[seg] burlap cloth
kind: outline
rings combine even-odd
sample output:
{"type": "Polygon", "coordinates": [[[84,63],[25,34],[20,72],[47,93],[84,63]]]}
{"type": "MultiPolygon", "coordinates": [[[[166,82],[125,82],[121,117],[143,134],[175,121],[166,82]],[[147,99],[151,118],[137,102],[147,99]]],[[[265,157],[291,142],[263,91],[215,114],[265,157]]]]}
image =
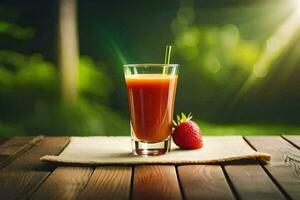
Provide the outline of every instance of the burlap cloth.
{"type": "Polygon", "coordinates": [[[223,162],[244,159],[258,158],[267,161],[271,159],[270,155],[266,153],[254,151],[244,140],[241,136],[211,136],[203,137],[204,146],[202,149],[194,150],[181,150],[174,144],[172,144],[172,151],[165,155],[150,157],[144,157],[134,156],[131,152],[131,141],[130,137],[112,137],[95,136],[91,137],[72,137],[69,144],[59,156],[47,155],[42,157],[41,161],[61,163],[96,165],[115,164],[186,164],[195,163],[202,164],[223,162]]]}

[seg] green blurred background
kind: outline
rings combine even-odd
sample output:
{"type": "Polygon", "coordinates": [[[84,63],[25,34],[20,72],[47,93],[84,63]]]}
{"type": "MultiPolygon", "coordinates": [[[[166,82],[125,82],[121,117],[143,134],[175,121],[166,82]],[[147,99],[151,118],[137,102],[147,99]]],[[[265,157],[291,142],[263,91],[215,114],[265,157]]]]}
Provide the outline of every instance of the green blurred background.
{"type": "Polygon", "coordinates": [[[29,0],[1,0],[0,5],[0,136],[45,134],[46,135],[129,135],[129,126],[127,102],[122,66],[126,63],[163,63],[165,44],[173,44],[172,63],[179,63],[181,67],[175,107],[175,113],[192,112],[204,135],[250,134],[300,134],[300,2],[296,0],[268,0],[264,1],[252,0],[241,1],[231,0],[194,1],[190,0],[141,1],[137,0],[132,1],[52,0],[45,1],[29,0]]]}

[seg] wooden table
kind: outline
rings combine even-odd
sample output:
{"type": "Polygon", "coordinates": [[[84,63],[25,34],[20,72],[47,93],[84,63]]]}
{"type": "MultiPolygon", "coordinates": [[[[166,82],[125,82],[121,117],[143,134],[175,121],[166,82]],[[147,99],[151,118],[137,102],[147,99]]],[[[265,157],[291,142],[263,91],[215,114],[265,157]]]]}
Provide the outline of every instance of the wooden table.
{"type": "Polygon", "coordinates": [[[69,137],[35,137],[31,136],[10,138],[10,139],[0,138],[0,199],[128,199],[202,199],[300,199],[300,136],[285,136],[250,136],[244,138],[253,149],[272,154],[272,160],[265,164],[257,160],[242,162],[234,162],[218,165],[148,165],[126,166],[100,166],[96,167],[76,166],[62,166],[58,167],[40,162],[39,158],[46,154],[58,155],[69,142],[69,137]]]}

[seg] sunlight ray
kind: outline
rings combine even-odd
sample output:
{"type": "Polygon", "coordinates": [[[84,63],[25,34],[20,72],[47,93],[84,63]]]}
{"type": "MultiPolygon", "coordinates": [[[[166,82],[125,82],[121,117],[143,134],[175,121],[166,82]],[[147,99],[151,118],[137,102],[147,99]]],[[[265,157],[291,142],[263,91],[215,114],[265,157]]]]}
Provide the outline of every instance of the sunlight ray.
{"type": "Polygon", "coordinates": [[[278,60],[283,53],[287,50],[290,45],[294,43],[300,31],[300,6],[290,16],[284,23],[280,25],[273,35],[267,39],[265,47],[260,57],[256,63],[253,67],[252,70],[234,99],[233,104],[234,105],[239,102],[242,97],[246,94],[253,85],[255,83],[268,75],[272,70],[274,66],[274,62],[278,60]]]}

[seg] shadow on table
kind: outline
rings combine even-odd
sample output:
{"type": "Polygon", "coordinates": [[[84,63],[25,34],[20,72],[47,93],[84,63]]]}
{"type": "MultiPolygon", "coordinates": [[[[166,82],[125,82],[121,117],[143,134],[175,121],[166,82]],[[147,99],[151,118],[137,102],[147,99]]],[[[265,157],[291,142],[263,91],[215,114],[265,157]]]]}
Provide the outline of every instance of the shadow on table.
{"type": "Polygon", "coordinates": [[[267,162],[263,160],[257,159],[240,159],[242,160],[230,161],[222,163],[222,165],[256,165],[260,164],[264,165],[268,163],[267,162]]]}

